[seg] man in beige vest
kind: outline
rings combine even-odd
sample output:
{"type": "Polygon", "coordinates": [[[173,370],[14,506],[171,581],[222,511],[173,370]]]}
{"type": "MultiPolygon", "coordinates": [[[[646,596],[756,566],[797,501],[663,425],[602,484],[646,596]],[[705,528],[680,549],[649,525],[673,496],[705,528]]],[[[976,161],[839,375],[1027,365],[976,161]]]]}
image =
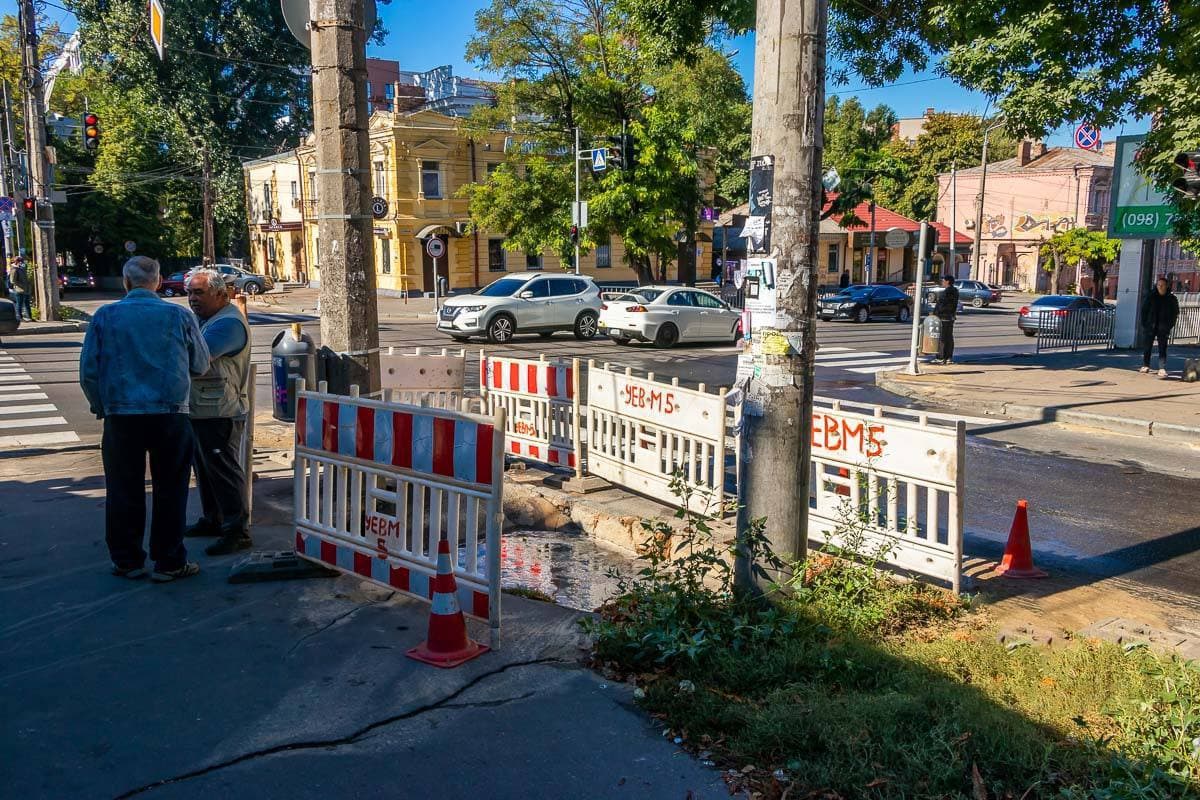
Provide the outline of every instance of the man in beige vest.
{"type": "Polygon", "coordinates": [[[204,516],[185,531],[187,536],[219,536],[219,540],[205,550],[210,555],[223,555],[251,548],[247,506],[245,474],[241,451],[248,407],[248,381],[251,358],[250,331],[245,318],[230,301],[229,292],[221,274],[213,269],[199,268],[190,272],[185,283],[189,304],[197,317],[212,359],[209,371],[192,379],[190,401],[191,425],[195,435],[195,468],[204,516]]]}

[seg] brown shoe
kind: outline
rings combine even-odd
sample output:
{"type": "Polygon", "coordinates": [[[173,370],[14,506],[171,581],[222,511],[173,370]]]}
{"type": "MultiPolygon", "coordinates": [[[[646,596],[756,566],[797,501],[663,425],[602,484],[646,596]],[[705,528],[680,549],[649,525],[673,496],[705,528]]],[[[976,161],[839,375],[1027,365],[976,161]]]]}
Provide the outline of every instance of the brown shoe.
{"type": "Polygon", "coordinates": [[[211,556],[225,555],[249,549],[253,546],[253,542],[249,536],[242,533],[235,534],[227,534],[223,536],[216,542],[206,548],[205,553],[211,556]]]}
{"type": "Polygon", "coordinates": [[[156,567],[151,574],[151,581],[163,583],[194,576],[200,572],[200,566],[193,562],[186,562],[180,567],[173,570],[163,570],[156,567]]]}

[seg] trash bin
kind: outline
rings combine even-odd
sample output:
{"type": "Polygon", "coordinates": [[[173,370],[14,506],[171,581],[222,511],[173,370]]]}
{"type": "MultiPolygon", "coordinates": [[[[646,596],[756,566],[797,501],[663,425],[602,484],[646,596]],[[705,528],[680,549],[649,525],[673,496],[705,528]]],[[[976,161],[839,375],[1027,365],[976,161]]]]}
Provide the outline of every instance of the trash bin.
{"type": "Polygon", "coordinates": [[[928,355],[935,356],[939,354],[941,320],[934,316],[930,315],[925,318],[921,325],[921,332],[920,351],[922,355],[928,355]]]}
{"type": "Polygon", "coordinates": [[[291,328],[279,332],[272,344],[272,371],[273,417],[283,421],[294,422],[297,398],[295,384],[297,379],[302,379],[310,390],[316,388],[315,357],[315,346],[311,337],[303,333],[300,323],[294,323],[291,328]]]}

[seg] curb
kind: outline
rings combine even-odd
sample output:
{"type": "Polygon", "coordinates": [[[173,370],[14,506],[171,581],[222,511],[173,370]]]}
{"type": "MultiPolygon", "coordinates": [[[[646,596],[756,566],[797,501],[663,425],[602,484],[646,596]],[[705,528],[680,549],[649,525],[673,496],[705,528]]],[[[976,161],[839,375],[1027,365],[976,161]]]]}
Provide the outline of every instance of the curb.
{"type": "MultiPolygon", "coordinates": [[[[1183,425],[1176,423],[1100,414],[1082,411],[999,401],[973,400],[970,405],[975,412],[1026,421],[1040,421],[1065,423],[1104,430],[1121,434],[1152,437],[1168,441],[1200,445],[1200,427],[1183,425]]],[[[895,378],[893,372],[879,372],[875,375],[877,387],[894,394],[926,402],[944,402],[947,398],[936,391],[895,378]]]]}
{"type": "Polygon", "coordinates": [[[86,331],[88,325],[88,321],[80,321],[76,322],[69,322],[50,324],[33,328],[28,328],[20,329],[3,335],[6,337],[30,336],[48,334],[73,333],[86,331]]]}

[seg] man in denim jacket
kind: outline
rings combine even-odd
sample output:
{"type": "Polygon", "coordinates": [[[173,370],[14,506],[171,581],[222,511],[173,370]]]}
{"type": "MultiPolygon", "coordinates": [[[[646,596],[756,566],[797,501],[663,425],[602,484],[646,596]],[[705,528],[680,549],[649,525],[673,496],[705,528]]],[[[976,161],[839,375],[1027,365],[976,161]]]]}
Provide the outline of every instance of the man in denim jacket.
{"type": "Polygon", "coordinates": [[[210,356],[194,316],[187,309],[162,300],[156,293],[161,281],[158,262],[140,255],[126,262],[123,269],[126,298],[98,309],[88,328],[80,359],[80,383],[93,413],[104,420],[102,452],[106,486],[106,539],[116,576],[136,579],[144,575],[145,483],[146,458],[148,454],[153,491],[149,555],[155,563],[151,578],[161,583],[198,574],[198,564],[188,562],[183,540],[193,443],[188,414],[191,376],[203,374],[209,367],[210,356]]]}

